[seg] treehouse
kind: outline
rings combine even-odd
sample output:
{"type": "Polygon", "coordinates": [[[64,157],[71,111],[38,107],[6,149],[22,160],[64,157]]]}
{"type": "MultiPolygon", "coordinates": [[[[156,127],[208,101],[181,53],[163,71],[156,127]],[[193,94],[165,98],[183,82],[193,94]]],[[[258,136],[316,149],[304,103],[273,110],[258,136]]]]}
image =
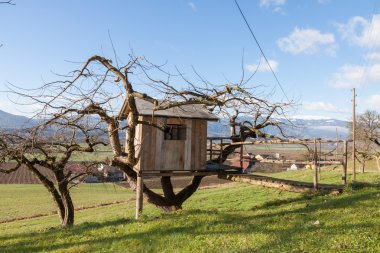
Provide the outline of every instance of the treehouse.
{"type": "MultiPolygon", "coordinates": [[[[219,118],[212,114],[202,105],[185,105],[164,110],[153,111],[154,105],[147,101],[136,98],[136,105],[139,116],[139,121],[143,121],[150,124],[140,124],[137,126],[135,144],[138,162],[134,169],[142,174],[149,174],[149,172],[164,173],[170,173],[185,171],[189,172],[206,170],[207,160],[207,121],[217,121],[219,118]]],[[[120,115],[122,119],[128,119],[129,109],[127,102],[125,102],[121,110],[120,115]]]]}

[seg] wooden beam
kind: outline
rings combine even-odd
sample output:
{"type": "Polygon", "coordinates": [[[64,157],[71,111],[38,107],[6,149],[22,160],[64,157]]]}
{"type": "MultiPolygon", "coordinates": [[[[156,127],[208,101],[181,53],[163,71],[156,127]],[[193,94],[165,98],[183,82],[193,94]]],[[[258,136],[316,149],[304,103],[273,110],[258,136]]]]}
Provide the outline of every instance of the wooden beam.
{"type": "Polygon", "coordinates": [[[314,143],[314,171],[315,169],[313,184],[314,182],[314,189],[317,190],[318,190],[318,164],[317,157],[318,159],[317,154],[317,143],[315,138],[314,143]]]}
{"type": "MultiPolygon", "coordinates": [[[[313,161],[306,161],[288,160],[273,160],[266,159],[262,160],[257,160],[254,162],[263,163],[282,164],[296,164],[311,165],[315,162],[313,161]]],[[[342,165],[342,161],[319,161],[318,164],[329,165],[342,165]]],[[[242,159],[245,160],[252,160],[250,159],[242,159]]]]}
{"type": "Polygon", "coordinates": [[[213,140],[211,138],[210,140],[210,149],[207,149],[207,151],[210,151],[210,162],[212,160],[213,154],[213,145],[212,147],[213,143],[212,144],[213,140]]]}
{"type": "Polygon", "coordinates": [[[176,171],[170,172],[150,171],[144,171],[143,174],[145,176],[156,176],[158,177],[167,176],[207,176],[225,174],[230,174],[241,173],[240,169],[238,167],[237,169],[225,170],[221,170],[201,171],[176,171]]]}
{"type": "Polygon", "coordinates": [[[232,138],[228,137],[207,137],[207,139],[212,140],[228,140],[232,138]]]}
{"type": "Polygon", "coordinates": [[[344,148],[343,152],[344,152],[343,157],[343,161],[342,178],[342,184],[345,185],[347,184],[347,169],[348,153],[348,144],[346,140],[344,143],[344,148]]]}
{"type": "MultiPolygon", "coordinates": [[[[287,140],[265,140],[261,141],[243,142],[231,142],[230,146],[231,145],[257,145],[276,144],[313,144],[314,142],[313,140],[309,139],[303,139],[305,140],[299,139],[291,139],[287,140]]],[[[331,143],[344,142],[344,140],[319,140],[319,142],[324,143],[331,143]]],[[[353,140],[348,140],[346,141],[350,142],[353,140]]]]}
{"type": "Polygon", "coordinates": [[[142,212],[143,208],[143,179],[142,175],[138,175],[137,177],[136,190],[136,206],[135,215],[135,219],[138,219],[142,212]]]}

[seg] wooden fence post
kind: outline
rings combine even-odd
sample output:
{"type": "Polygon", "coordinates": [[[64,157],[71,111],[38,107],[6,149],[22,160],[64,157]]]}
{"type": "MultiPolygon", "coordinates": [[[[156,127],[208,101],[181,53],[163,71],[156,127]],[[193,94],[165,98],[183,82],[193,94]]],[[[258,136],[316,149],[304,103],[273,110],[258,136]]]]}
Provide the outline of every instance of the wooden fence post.
{"type": "MultiPolygon", "coordinates": [[[[319,151],[318,162],[320,162],[322,158],[322,145],[320,139],[319,142],[319,151]]],[[[321,167],[320,163],[318,163],[319,167],[318,165],[318,182],[320,182],[321,178],[321,167]]]]}
{"type": "Polygon", "coordinates": [[[241,145],[240,150],[240,166],[243,171],[243,145],[241,145]]]}
{"type": "Polygon", "coordinates": [[[138,219],[142,212],[143,208],[143,178],[140,174],[137,176],[136,191],[136,206],[135,219],[138,219]]]}
{"type": "Polygon", "coordinates": [[[347,140],[344,141],[343,157],[343,161],[342,178],[342,184],[346,185],[347,183],[347,168],[348,154],[347,150],[348,152],[348,147],[347,140]]]}
{"type": "Polygon", "coordinates": [[[222,167],[222,160],[223,146],[223,139],[221,139],[220,142],[220,150],[219,159],[220,157],[219,162],[219,169],[223,168],[222,167]]]}
{"type": "Polygon", "coordinates": [[[212,159],[213,153],[212,155],[213,151],[213,141],[214,140],[210,139],[210,161],[212,161],[212,159]]]}
{"type": "Polygon", "coordinates": [[[317,142],[315,138],[314,141],[314,171],[315,169],[314,178],[314,189],[317,190],[318,188],[318,163],[317,158],[318,160],[317,147],[317,142]]]}

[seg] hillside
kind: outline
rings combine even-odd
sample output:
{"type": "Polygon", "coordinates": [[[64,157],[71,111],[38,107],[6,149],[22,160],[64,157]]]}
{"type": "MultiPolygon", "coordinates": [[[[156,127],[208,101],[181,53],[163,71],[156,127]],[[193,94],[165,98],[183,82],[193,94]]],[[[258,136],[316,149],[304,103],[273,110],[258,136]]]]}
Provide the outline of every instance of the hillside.
{"type": "Polygon", "coordinates": [[[14,129],[26,127],[29,127],[35,124],[36,120],[28,118],[28,117],[16,115],[0,110],[0,128],[5,129],[14,129]]]}
{"type": "MultiPolygon", "coordinates": [[[[286,133],[290,136],[301,138],[313,138],[336,139],[337,130],[340,138],[341,139],[345,139],[348,133],[348,123],[349,122],[335,119],[291,119],[289,122],[282,119],[278,119],[284,123],[285,123],[284,128],[286,133]]],[[[36,123],[36,120],[21,116],[11,114],[0,110],[0,116],[2,120],[0,122],[0,128],[7,129],[13,129],[23,127],[29,127],[36,123]]],[[[218,122],[209,122],[208,127],[208,136],[229,136],[229,128],[227,119],[222,119],[218,122]]],[[[277,130],[273,128],[268,128],[267,132],[271,134],[278,134],[277,130]]]]}
{"type": "MultiPolygon", "coordinates": [[[[284,124],[283,128],[287,135],[298,138],[315,138],[332,139],[336,139],[337,131],[340,139],[346,139],[348,132],[348,122],[346,121],[335,119],[292,119],[288,121],[281,119],[277,119],[284,124]]],[[[228,121],[221,119],[220,122],[209,122],[209,136],[229,136],[229,128],[228,121]]],[[[265,131],[270,134],[278,135],[279,131],[274,128],[269,128],[265,131]]]]}

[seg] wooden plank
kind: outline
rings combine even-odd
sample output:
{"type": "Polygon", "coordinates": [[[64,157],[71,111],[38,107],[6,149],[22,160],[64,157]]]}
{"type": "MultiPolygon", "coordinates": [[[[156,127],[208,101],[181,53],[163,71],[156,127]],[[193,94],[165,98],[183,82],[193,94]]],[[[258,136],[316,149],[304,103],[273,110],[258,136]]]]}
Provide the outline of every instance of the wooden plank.
{"type": "Polygon", "coordinates": [[[206,168],[207,160],[207,150],[206,152],[207,146],[207,121],[201,120],[200,119],[201,124],[200,135],[200,169],[204,169],[206,168]]]}
{"type": "Polygon", "coordinates": [[[347,142],[344,142],[344,152],[343,150],[344,154],[343,162],[342,175],[342,184],[347,185],[347,165],[348,155],[347,157],[348,153],[348,146],[347,142]]]}
{"type": "Polygon", "coordinates": [[[232,138],[230,137],[207,137],[208,140],[222,140],[220,139],[225,140],[229,140],[232,138]]]}
{"type": "Polygon", "coordinates": [[[314,171],[315,169],[314,174],[313,182],[314,184],[314,189],[317,190],[318,188],[318,163],[317,159],[318,161],[317,148],[317,143],[315,139],[314,142],[314,171]]]}
{"type": "Polygon", "coordinates": [[[166,120],[166,124],[184,125],[186,124],[186,119],[180,118],[167,118],[166,120]]]}
{"type": "MultiPolygon", "coordinates": [[[[292,140],[294,139],[291,139],[287,140],[265,140],[261,141],[243,142],[231,142],[230,146],[231,145],[257,145],[276,144],[304,144],[308,143],[310,144],[314,143],[314,140],[310,139],[298,139],[292,140]]],[[[318,142],[323,143],[331,143],[344,142],[344,140],[318,140],[318,142]]],[[[353,140],[348,140],[346,141],[350,142],[353,140]]]]}
{"type": "Polygon", "coordinates": [[[192,120],[191,125],[192,123],[191,136],[191,170],[195,170],[196,168],[196,120],[192,120]]]}
{"type": "Polygon", "coordinates": [[[161,169],[166,171],[169,170],[179,170],[183,169],[183,157],[184,141],[180,140],[164,140],[162,148],[164,152],[162,155],[162,162],[161,160],[162,167],[161,169]],[[182,157],[182,162],[181,159],[181,155],[182,157]]]}
{"type": "MultiPolygon", "coordinates": [[[[142,144],[142,126],[140,123],[136,128],[136,138],[134,142],[135,144],[135,154],[136,158],[139,158],[136,165],[135,165],[134,169],[139,171],[141,166],[141,161],[140,157],[142,144]]],[[[125,150],[127,153],[127,143],[125,143],[125,150]]],[[[140,121],[142,117],[140,115],[139,119],[140,121]]]]}
{"type": "Polygon", "coordinates": [[[148,162],[147,159],[148,159],[147,154],[149,146],[149,138],[146,138],[148,133],[149,133],[149,129],[147,125],[142,125],[141,128],[141,139],[140,158],[140,170],[144,170],[148,169],[147,162],[148,162]]]}
{"type": "MultiPolygon", "coordinates": [[[[156,132],[155,149],[156,149],[155,156],[155,165],[154,169],[159,171],[162,170],[162,154],[164,154],[165,150],[163,150],[164,135],[163,131],[158,131],[156,132]]],[[[166,118],[159,117],[161,118],[157,118],[157,124],[162,125],[166,124],[166,118]]]]}
{"type": "Polygon", "coordinates": [[[232,174],[236,174],[241,173],[240,171],[236,170],[231,170],[227,171],[221,170],[216,170],[212,171],[177,171],[169,172],[149,171],[144,171],[143,174],[145,176],[158,176],[156,177],[169,176],[173,177],[177,176],[179,177],[188,176],[207,176],[216,175],[227,174],[231,175],[232,174]]]}
{"type": "Polygon", "coordinates": [[[186,133],[185,148],[184,153],[185,151],[184,164],[184,170],[191,170],[192,161],[191,159],[192,155],[192,151],[191,147],[192,143],[192,121],[191,119],[187,119],[186,122],[186,128],[187,126],[186,133]]]}
{"type": "MultiPolygon", "coordinates": [[[[150,168],[155,169],[156,167],[156,163],[155,159],[156,155],[156,152],[160,152],[160,151],[156,149],[157,133],[162,131],[156,128],[157,127],[149,126],[150,130],[149,143],[150,141],[149,147],[149,151],[147,156],[146,159],[148,159],[147,168],[147,169],[150,168]]],[[[154,118],[153,121],[154,124],[157,124],[157,118],[154,118]]]]}
{"type": "MultiPolygon", "coordinates": [[[[273,160],[266,159],[262,160],[255,160],[255,162],[259,163],[263,163],[282,164],[297,164],[308,165],[312,165],[313,163],[313,161],[306,161],[288,160],[273,160]]],[[[342,161],[318,161],[318,164],[323,165],[342,165],[342,161]]],[[[245,159],[243,158],[244,161],[249,161],[253,159],[245,159]]]]}
{"type": "Polygon", "coordinates": [[[179,158],[178,156],[179,160],[179,166],[178,164],[179,168],[177,169],[182,170],[184,170],[185,154],[185,140],[178,140],[179,144],[179,158]]]}

